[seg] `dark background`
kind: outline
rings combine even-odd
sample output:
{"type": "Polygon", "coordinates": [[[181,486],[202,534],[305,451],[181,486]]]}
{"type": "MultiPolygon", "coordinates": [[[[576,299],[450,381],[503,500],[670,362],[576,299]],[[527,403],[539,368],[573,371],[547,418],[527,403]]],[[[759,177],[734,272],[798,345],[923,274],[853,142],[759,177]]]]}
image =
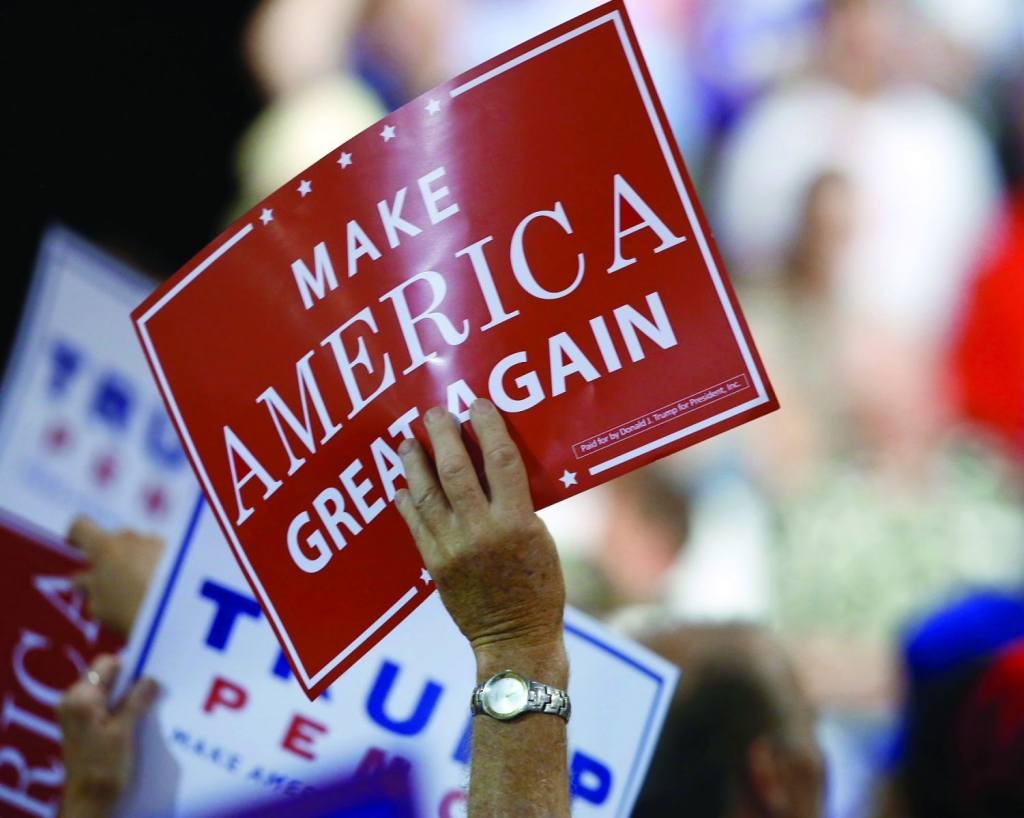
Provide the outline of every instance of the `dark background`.
{"type": "Polygon", "coordinates": [[[218,233],[235,188],[230,158],[236,140],[258,111],[261,103],[241,61],[241,32],[256,0],[176,0],[172,3],[107,0],[44,2],[0,3],[0,64],[3,80],[3,162],[8,180],[2,225],[3,259],[0,269],[0,367],[6,362],[34,261],[37,243],[46,226],[57,220],[158,276],[166,277],[186,262],[218,233]]]}

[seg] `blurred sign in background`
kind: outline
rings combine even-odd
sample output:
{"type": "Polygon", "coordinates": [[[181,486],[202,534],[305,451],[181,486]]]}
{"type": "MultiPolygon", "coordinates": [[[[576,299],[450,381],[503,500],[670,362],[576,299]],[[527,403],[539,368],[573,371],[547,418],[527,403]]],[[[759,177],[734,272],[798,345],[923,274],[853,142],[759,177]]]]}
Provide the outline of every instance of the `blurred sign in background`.
{"type": "MultiPolygon", "coordinates": [[[[474,666],[472,650],[434,594],[313,702],[300,688],[209,507],[200,502],[188,536],[165,552],[125,654],[122,690],[139,676],[151,676],[165,692],[143,725],[135,786],[119,804],[118,815],[190,815],[259,798],[283,804],[355,769],[364,774],[411,767],[417,815],[450,818],[464,814],[471,717],[468,704],[474,666]]],[[[574,784],[574,814],[583,818],[627,818],[632,810],[678,678],[677,667],[571,608],[566,614],[566,647],[573,670],[572,713],[568,728],[569,762],[574,784]]]]}
{"type": "Polygon", "coordinates": [[[128,312],[152,290],[153,283],[64,228],[53,228],[44,237],[16,345],[0,393],[0,507],[57,536],[65,536],[76,515],[89,515],[101,526],[112,529],[130,527],[174,540],[183,535],[198,488],[134,336],[128,312]]]}

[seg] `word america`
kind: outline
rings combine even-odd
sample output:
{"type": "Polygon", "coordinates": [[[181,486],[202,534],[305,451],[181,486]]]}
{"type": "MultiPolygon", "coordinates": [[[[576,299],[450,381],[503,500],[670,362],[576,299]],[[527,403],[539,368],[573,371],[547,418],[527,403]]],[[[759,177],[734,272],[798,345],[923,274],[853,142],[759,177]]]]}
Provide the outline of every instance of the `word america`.
{"type": "MultiPolygon", "coordinates": [[[[499,409],[509,413],[521,412],[566,391],[566,378],[576,374],[589,382],[623,367],[612,334],[614,328],[632,363],[644,359],[640,335],[665,350],[678,343],[659,294],[652,291],[641,305],[625,304],[589,320],[588,346],[596,346],[598,356],[586,355],[570,333],[562,332],[548,338],[548,368],[542,383],[536,362],[530,362],[525,351],[515,351],[495,363],[487,379],[487,394],[499,409]]],[[[388,350],[371,360],[366,341],[380,331],[372,308],[362,309],[319,342],[332,356],[349,403],[350,421],[398,381],[395,362],[404,358],[403,378],[435,357],[438,351],[425,349],[418,325],[429,321],[446,344],[455,347],[465,342],[470,334],[470,320],[454,321],[439,309],[447,293],[446,279],[430,269],[407,279],[377,300],[390,305],[405,346],[401,359],[388,350]],[[430,298],[426,309],[413,310],[407,292],[414,287],[420,290],[415,302],[423,304],[423,287],[430,298]],[[359,385],[372,376],[376,385],[370,392],[359,385]]],[[[293,411],[273,386],[266,389],[255,400],[267,409],[289,463],[287,478],[293,475],[306,463],[305,453],[314,454],[344,427],[330,413],[310,363],[317,350],[312,349],[295,364],[300,412],[293,411]],[[310,405],[324,434],[316,435],[310,405]],[[296,453],[295,440],[306,450],[296,453]]],[[[657,254],[682,242],[620,175],[613,176],[614,209],[613,262],[606,272],[612,273],[636,263],[637,258],[623,256],[622,239],[641,230],[652,230],[661,242],[652,250],[657,254]],[[640,216],[641,222],[624,229],[619,219],[623,200],[640,216]]],[[[552,209],[527,214],[513,233],[509,254],[514,277],[526,294],[545,301],[566,298],[580,286],[587,268],[583,252],[578,254],[575,279],[562,290],[547,290],[534,275],[524,249],[524,234],[529,225],[540,218],[553,221],[567,234],[574,232],[562,203],[557,201],[552,209]]],[[[243,500],[242,491],[253,479],[262,484],[264,501],[283,485],[283,478],[276,477],[228,425],[223,430],[237,510],[236,525],[242,525],[255,510],[243,500]]],[[[489,236],[454,254],[468,257],[490,319],[478,329],[483,332],[519,315],[520,310],[507,311],[500,297],[482,248],[494,238],[489,236]]],[[[315,273],[301,260],[293,264],[295,279],[307,309],[338,285],[333,262],[323,241],[313,251],[315,273]]],[[[362,463],[354,460],[349,477],[341,481],[367,524],[384,506],[364,501],[371,484],[356,478],[362,463]]],[[[399,461],[389,444],[378,438],[373,452],[386,496],[392,500],[399,461]]],[[[478,394],[463,379],[447,386],[448,407],[458,415],[478,394]]],[[[353,254],[372,254],[361,237],[365,233],[349,225],[349,274],[354,275],[353,254]]],[[[421,185],[441,220],[457,210],[455,203],[437,211],[436,201],[449,193],[421,185]]],[[[378,208],[397,224],[405,189],[396,196],[394,208],[378,208]]],[[[347,514],[346,524],[354,534],[354,518],[347,514]]],[[[412,436],[407,421],[402,433],[412,436]]]]}

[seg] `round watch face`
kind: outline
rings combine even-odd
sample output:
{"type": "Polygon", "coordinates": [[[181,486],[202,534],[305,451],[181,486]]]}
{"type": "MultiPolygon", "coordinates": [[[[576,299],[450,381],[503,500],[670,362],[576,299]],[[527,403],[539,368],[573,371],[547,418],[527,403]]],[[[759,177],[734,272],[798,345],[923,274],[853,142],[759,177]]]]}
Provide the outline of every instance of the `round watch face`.
{"type": "Polygon", "coordinates": [[[487,684],[482,694],[481,700],[484,707],[490,714],[498,718],[510,718],[522,712],[528,702],[528,687],[520,677],[510,675],[492,679],[487,684]]]}

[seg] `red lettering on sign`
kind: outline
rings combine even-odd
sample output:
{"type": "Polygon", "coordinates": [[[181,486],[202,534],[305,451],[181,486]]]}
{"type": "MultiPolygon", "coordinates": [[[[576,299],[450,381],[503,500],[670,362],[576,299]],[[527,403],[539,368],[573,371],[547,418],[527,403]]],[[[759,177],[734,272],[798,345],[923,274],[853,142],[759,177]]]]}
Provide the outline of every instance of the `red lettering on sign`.
{"type": "Polygon", "coordinates": [[[318,734],[326,733],[329,729],[325,726],[299,715],[295,715],[288,729],[282,742],[282,748],[311,761],[316,757],[311,748],[318,734]]]}
{"type": "Polygon", "coordinates": [[[202,709],[204,713],[212,713],[215,708],[220,706],[230,710],[241,710],[245,705],[249,696],[246,690],[240,686],[221,677],[216,677],[204,704],[202,709]]]}

